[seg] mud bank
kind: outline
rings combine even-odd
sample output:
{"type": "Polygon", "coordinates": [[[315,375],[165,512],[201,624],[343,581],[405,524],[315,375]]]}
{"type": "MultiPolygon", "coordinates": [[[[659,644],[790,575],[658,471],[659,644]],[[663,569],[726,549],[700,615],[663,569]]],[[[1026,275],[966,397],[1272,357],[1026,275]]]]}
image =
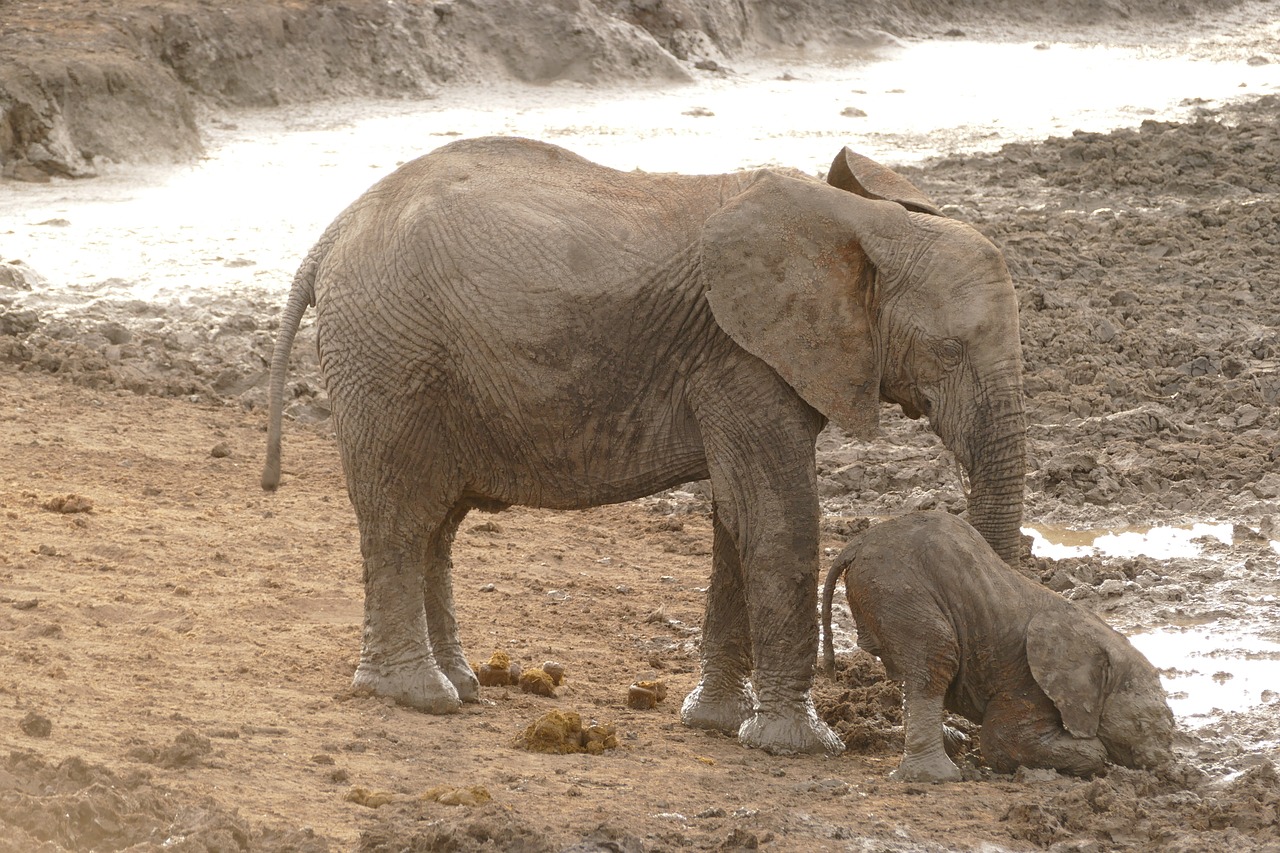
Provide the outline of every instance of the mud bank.
{"type": "Polygon", "coordinates": [[[426,97],[449,82],[512,79],[528,82],[677,82],[699,73],[718,73],[724,60],[779,47],[817,49],[878,44],[897,35],[942,35],[961,26],[986,30],[1054,24],[1089,28],[1135,19],[1168,22],[1235,5],[1231,0],[1146,0],[1019,3],[1009,0],[876,2],[853,4],[831,0],[744,3],[727,0],[568,0],[534,4],[519,0],[342,0],[336,3],[254,2],[90,2],[9,0],[0,17],[0,176],[41,182],[52,175],[88,177],[105,161],[168,161],[194,157],[201,149],[199,116],[209,108],[272,105],[341,96],[426,97]]]}

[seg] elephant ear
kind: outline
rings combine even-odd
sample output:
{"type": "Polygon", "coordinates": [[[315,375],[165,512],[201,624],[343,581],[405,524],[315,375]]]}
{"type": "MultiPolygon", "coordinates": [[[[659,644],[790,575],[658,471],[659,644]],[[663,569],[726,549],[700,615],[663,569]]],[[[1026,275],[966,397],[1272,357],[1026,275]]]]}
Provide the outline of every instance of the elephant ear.
{"type": "Polygon", "coordinates": [[[941,212],[935,204],[917,188],[902,176],[890,169],[846,147],[835,158],[828,173],[827,182],[834,187],[867,199],[893,201],[912,211],[941,216],[941,212]]]}
{"type": "Polygon", "coordinates": [[[705,222],[701,238],[700,261],[707,298],[718,325],[742,348],[766,362],[810,405],[858,437],[871,437],[877,432],[880,395],[880,367],[872,324],[874,274],[871,268],[882,260],[900,265],[907,259],[912,228],[907,213],[900,205],[861,199],[814,181],[767,173],[705,222]]]}
{"type": "Polygon", "coordinates": [[[1064,728],[1075,737],[1096,737],[1106,692],[1110,662],[1107,648],[1113,639],[1105,635],[1110,629],[1081,612],[1073,612],[1074,608],[1064,607],[1036,614],[1028,626],[1026,644],[1028,661],[1034,679],[1053,702],[1062,717],[1064,728]]]}

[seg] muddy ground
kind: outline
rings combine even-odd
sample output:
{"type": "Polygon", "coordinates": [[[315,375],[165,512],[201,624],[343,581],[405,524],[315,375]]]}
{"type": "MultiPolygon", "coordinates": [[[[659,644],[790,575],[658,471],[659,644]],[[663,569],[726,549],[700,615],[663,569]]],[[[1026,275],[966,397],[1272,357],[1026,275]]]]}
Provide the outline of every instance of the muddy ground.
{"type": "MultiPolygon", "coordinates": [[[[840,758],[775,758],[678,724],[679,699],[694,685],[711,540],[706,489],[698,484],[634,503],[571,514],[520,509],[466,520],[454,551],[462,639],[478,665],[499,650],[524,667],[559,661],[567,677],[552,698],[498,685],[456,715],[434,718],[347,690],[358,657],[361,598],[358,544],[307,331],[295,349],[283,490],[264,496],[256,487],[265,428],[262,381],[280,306],[251,298],[212,298],[186,309],[108,300],[61,318],[21,307],[26,289],[42,287],[38,271],[10,262],[0,267],[0,596],[0,850],[656,850],[733,848],[791,850],[1272,850],[1280,848],[1280,784],[1275,767],[1280,695],[1265,693],[1261,705],[1183,722],[1177,768],[1159,775],[1119,769],[1093,781],[1036,772],[1001,777],[967,758],[968,782],[931,786],[888,783],[901,746],[900,696],[873,660],[843,649],[837,678],[818,678],[817,705],[850,746],[840,758]],[[613,727],[618,745],[599,754],[533,754],[517,745],[527,726],[557,709],[613,727]],[[628,687],[639,679],[663,681],[669,695],[649,711],[627,708],[628,687]]],[[[1003,247],[1020,294],[1029,427],[1028,524],[1093,528],[1209,520],[1235,522],[1232,545],[1208,542],[1201,558],[1025,558],[1026,569],[1128,632],[1173,625],[1242,628],[1279,641],[1277,553],[1267,540],[1280,538],[1280,102],[1271,96],[1186,122],[1008,146],[996,154],[951,157],[906,171],[922,189],[1003,247]]],[[[954,465],[926,427],[885,409],[883,439],[864,445],[828,430],[818,448],[828,557],[869,517],[964,504],[954,465]]]]}

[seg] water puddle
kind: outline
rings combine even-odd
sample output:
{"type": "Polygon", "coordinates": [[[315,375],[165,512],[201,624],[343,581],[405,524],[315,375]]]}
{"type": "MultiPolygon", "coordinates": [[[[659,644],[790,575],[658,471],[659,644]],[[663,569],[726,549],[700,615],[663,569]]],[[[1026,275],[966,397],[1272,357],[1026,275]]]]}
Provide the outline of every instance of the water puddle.
{"type": "Polygon", "coordinates": [[[1174,627],[1128,635],[1129,639],[1161,672],[1162,681],[1169,695],[1169,704],[1177,717],[1190,726],[1207,723],[1227,711],[1237,711],[1280,700],[1280,644],[1247,632],[1225,628],[1218,624],[1179,628],[1174,627]]]}
{"type": "Polygon", "coordinates": [[[1063,528],[1024,528],[1023,532],[1033,538],[1032,553],[1036,556],[1060,559],[1098,555],[1113,557],[1130,557],[1144,555],[1155,559],[1198,558],[1202,556],[1204,540],[1211,538],[1229,546],[1233,541],[1233,525],[1229,523],[1197,523],[1185,526],[1161,526],[1150,528],[1133,528],[1116,531],[1074,530],[1063,528]]]}

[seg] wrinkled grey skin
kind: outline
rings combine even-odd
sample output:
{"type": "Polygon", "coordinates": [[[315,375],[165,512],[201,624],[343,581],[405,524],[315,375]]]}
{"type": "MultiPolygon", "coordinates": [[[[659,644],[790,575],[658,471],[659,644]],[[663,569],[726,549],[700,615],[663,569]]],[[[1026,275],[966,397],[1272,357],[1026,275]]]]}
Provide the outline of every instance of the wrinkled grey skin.
{"type": "Polygon", "coordinates": [[[829,673],[835,664],[830,637],[831,601],[837,579],[844,573],[848,599],[857,627],[858,646],[881,658],[890,677],[904,683],[907,748],[892,778],[904,781],[960,780],[961,774],[944,750],[943,713],[946,709],[981,724],[982,758],[997,771],[1011,772],[1019,766],[1050,768],[1079,776],[1101,773],[1107,762],[1150,769],[1170,762],[1174,722],[1157,671],[1126,639],[1091,612],[1017,573],[1002,561],[968,523],[944,512],[920,512],[875,525],[846,547],[829,570],[823,592],[824,659],[829,673]]]}
{"type": "Polygon", "coordinates": [[[829,184],[768,170],[713,176],[659,175],[609,170],[553,146],[517,138],[457,141],[398,169],[351,205],[324,233],[297,273],[272,360],[266,489],[279,485],[281,408],[288,354],[303,312],[315,305],[318,348],[349,490],[360,526],[365,588],[363,648],[354,684],[428,712],[446,713],[477,697],[477,683],[460,646],[451,590],[450,543],[466,512],[516,505],[572,509],[628,500],[709,476],[714,498],[714,556],[705,623],[701,681],[682,706],[685,723],[736,733],[742,743],[779,753],[837,752],[841,741],[816,716],[809,695],[817,646],[818,511],[814,439],[828,417],[862,436],[875,432],[881,399],[897,402],[913,416],[925,415],[970,473],[972,515],[1002,553],[1015,554],[1022,507],[1024,443],[1016,298],[1000,252],[972,229],[946,218],[905,179],[845,149],[836,159],[829,184]]]}

